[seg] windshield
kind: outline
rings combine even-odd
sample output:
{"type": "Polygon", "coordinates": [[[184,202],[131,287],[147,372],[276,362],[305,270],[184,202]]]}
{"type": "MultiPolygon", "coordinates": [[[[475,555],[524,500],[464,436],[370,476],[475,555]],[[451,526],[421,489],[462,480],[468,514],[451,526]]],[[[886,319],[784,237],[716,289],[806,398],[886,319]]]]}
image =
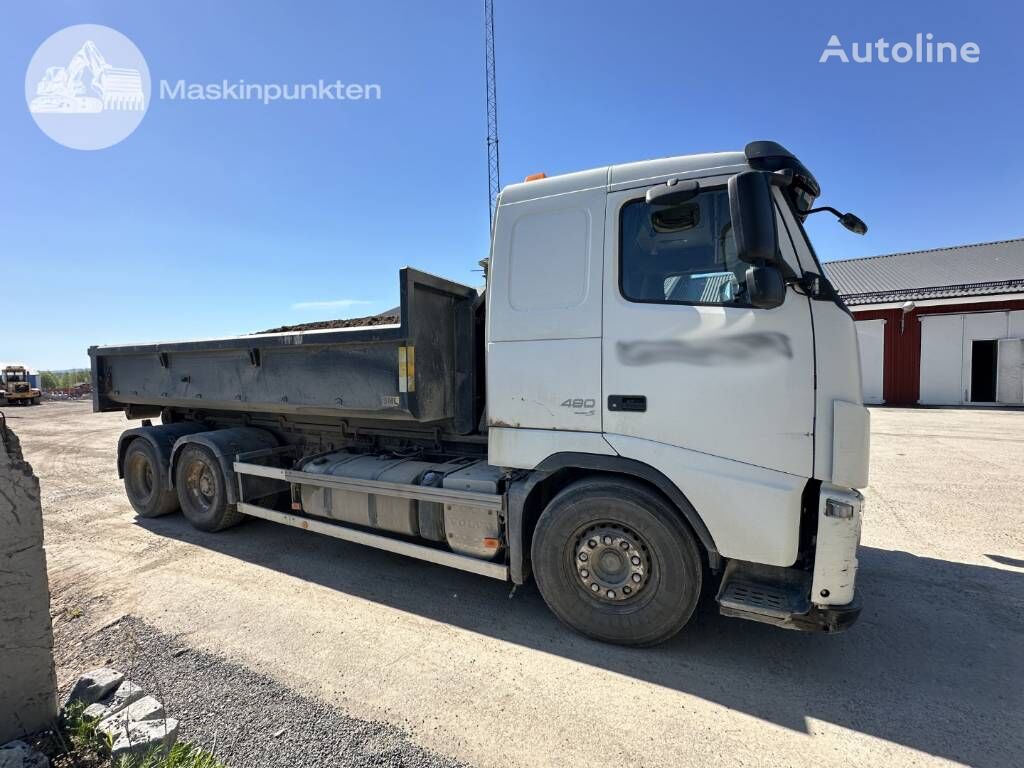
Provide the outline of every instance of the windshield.
{"type": "Polygon", "coordinates": [[[23,382],[27,380],[24,373],[16,372],[11,372],[6,374],[6,380],[9,382],[23,382]]]}

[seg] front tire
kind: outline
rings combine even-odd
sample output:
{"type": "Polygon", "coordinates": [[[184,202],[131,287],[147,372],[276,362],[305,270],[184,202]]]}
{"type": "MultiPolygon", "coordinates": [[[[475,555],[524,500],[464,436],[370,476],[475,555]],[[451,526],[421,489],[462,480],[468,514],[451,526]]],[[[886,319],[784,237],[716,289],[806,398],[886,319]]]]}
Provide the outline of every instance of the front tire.
{"type": "Polygon", "coordinates": [[[124,482],[126,494],[133,508],[140,517],[151,518],[171,513],[178,508],[178,501],[174,490],[169,487],[168,467],[161,461],[158,453],[151,443],[144,439],[136,438],[128,445],[124,460],[124,482]]]}
{"type": "Polygon", "coordinates": [[[532,561],[535,578],[546,603],[560,620],[579,632],[596,639],[624,645],[647,646],[663,642],[677,633],[688,622],[700,598],[704,565],[694,536],[680,519],[677,511],[658,494],[638,483],[610,478],[594,478],[573,483],[555,496],[537,522],[532,545],[532,561]]]}
{"type": "Polygon", "coordinates": [[[188,444],[182,448],[177,464],[175,476],[175,486],[183,514],[196,529],[211,532],[217,532],[237,524],[245,516],[238,511],[235,505],[228,502],[225,479],[218,458],[207,448],[197,444],[188,444]]]}

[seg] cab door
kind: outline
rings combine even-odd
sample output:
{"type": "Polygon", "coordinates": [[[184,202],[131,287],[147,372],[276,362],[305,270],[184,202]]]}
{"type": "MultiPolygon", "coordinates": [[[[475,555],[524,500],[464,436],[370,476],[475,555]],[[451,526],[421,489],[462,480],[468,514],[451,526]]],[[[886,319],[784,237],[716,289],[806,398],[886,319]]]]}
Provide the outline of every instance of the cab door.
{"type": "MultiPolygon", "coordinates": [[[[646,188],[614,192],[607,195],[602,353],[603,429],[614,446],[631,442],[613,440],[613,436],[629,437],[806,477],[812,476],[814,401],[814,347],[808,299],[791,286],[782,305],[772,309],[754,309],[744,300],[746,264],[738,261],[730,221],[725,178],[701,181],[701,191],[694,199],[666,210],[645,203],[646,188]]],[[[799,273],[792,245],[779,224],[779,246],[783,257],[799,273]]]]}

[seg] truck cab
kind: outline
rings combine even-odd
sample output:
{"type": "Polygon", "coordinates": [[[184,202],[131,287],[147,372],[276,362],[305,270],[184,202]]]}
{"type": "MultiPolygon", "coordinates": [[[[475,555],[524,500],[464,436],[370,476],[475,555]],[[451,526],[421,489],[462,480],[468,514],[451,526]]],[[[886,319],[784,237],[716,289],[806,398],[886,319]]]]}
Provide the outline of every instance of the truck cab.
{"type": "Polygon", "coordinates": [[[863,403],[854,320],[828,283],[801,223],[820,189],[814,177],[792,154],[773,142],[754,142],[743,152],[697,155],[626,164],[512,185],[502,192],[497,209],[487,288],[487,391],[489,461],[532,471],[587,462],[631,477],[639,466],[668,494],[685,496],[687,521],[725,575],[718,596],[724,612],[782,624],[817,622],[834,628],[855,618],[854,586],[863,488],[867,482],[869,415],[863,403]],[[765,301],[758,281],[773,279],[780,291],[765,301]],[[740,180],[756,181],[761,187],[741,200],[740,180]]]}

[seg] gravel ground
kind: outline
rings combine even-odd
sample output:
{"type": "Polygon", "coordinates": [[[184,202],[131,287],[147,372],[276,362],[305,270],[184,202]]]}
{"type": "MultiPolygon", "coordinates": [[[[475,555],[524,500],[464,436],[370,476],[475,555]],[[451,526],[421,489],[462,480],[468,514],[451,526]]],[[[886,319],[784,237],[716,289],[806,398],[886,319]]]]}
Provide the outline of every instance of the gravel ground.
{"type": "Polygon", "coordinates": [[[406,733],[390,724],[353,718],[325,703],[295,693],[283,685],[251,669],[190,648],[179,640],[132,616],[127,616],[81,640],[75,651],[80,658],[92,657],[122,672],[164,703],[169,716],[180,720],[179,738],[211,750],[231,768],[293,768],[297,766],[360,768],[400,766],[404,768],[453,768],[466,764],[428,752],[414,744],[406,733]]]}

